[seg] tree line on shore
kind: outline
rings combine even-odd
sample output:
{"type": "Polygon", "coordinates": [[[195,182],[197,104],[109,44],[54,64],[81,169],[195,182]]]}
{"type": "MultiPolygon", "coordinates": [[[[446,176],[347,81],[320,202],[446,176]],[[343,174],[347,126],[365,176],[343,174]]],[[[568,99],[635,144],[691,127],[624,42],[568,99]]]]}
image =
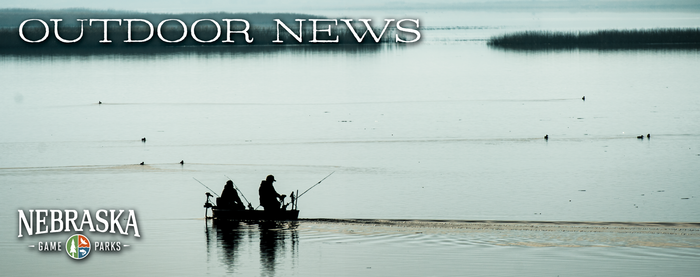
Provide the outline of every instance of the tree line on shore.
{"type": "Polygon", "coordinates": [[[570,49],[574,48],[595,49],[676,48],[693,48],[700,49],[700,28],[658,28],[654,29],[619,29],[584,31],[525,31],[505,34],[491,37],[486,44],[493,47],[507,49],[535,50],[542,49],[570,49]]]}
{"type": "MultiPolygon", "coordinates": [[[[306,14],[276,13],[191,13],[180,14],[145,13],[126,11],[110,11],[79,9],[50,10],[12,9],[0,9],[0,52],[24,52],[77,51],[81,50],[96,51],[156,51],[160,49],[179,47],[210,46],[220,47],[241,46],[298,45],[322,45],[326,43],[313,43],[309,41],[315,36],[320,40],[334,40],[338,37],[337,47],[317,47],[337,50],[360,45],[364,48],[378,48],[381,43],[388,42],[393,36],[393,28],[388,28],[378,43],[367,33],[362,42],[357,42],[355,35],[346,28],[343,22],[334,26],[330,23],[319,24],[318,30],[314,34],[309,21],[305,21],[301,31],[295,19],[326,18],[322,16],[306,14]],[[149,26],[141,22],[134,22],[129,33],[127,22],[109,22],[106,31],[104,27],[105,22],[89,23],[89,19],[104,18],[125,19],[132,18],[148,20],[153,26],[149,26]],[[243,19],[248,22],[249,26],[240,21],[230,22],[232,31],[247,30],[248,37],[242,33],[231,33],[231,39],[235,42],[223,42],[227,37],[227,25],[222,19],[243,19]],[[287,24],[294,35],[281,28],[277,28],[275,19],[279,19],[287,24]],[[185,29],[175,20],[168,21],[160,28],[156,27],[159,23],[169,19],[176,19],[186,24],[185,29]],[[190,25],[201,19],[208,19],[201,22],[192,30],[190,25]],[[56,30],[51,19],[61,19],[56,30]],[[75,41],[70,43],[62,42],[55,36],[55,30],[64,41],[75,41]],[[299,36],[304,39],[300,43],[294,36],[299,36]],[[330,35],[324,29],[333,28],[330,35]],[[200,42],[193,38],[193,30],[200,42]],[[105,43],[105,31],[107,38],[111,42],[105,43]],[[129,39],[142,41],[129,43],[129,39]],[[88,19],[82,23],[76,19],[88,19]],[[29,21],[22,25],[27,19],[39,19],[29,21]],[[284,43],[273,43],[279,39],[284,43]]],[[[355,29],[360,36],[366,29],[361,24],[355,29]]],[[[377,36],[382,32],[382,28],[371,28],[377,36]]],[[[377,27],[385,22],[376,22],[377,27]]]]}

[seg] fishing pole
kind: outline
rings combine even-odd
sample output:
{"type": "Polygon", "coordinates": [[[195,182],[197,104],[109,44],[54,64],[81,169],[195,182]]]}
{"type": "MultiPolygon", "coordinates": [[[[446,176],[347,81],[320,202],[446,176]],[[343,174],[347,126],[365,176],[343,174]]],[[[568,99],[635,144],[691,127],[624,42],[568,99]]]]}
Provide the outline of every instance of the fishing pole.
{"type": "Polygon", "coordinates": [[[224,173],[224,176],[230,180],[233,184],[235,189],[237,190],[248,204],[249,207],[252,207],[251,203],[249,202],[242,192],[233,182],[231,178],[230,178],[226,175],[224,173]]]}
{"type": "Polygon", "coordinates": [[[322,182],[334,173],[336,171],[334,171],[322,179],[314,185],[312,186],[302,193],[296,196],[296,200],[297,200],[307,192],[322,182]]]}
{"type": "Polygon", "coordinates": [[[204,184],[200,181],[193,177],[193,179],[200,183],[200,184],[208,189],[218,197],[220,197],[216,192],[204,184]]]}

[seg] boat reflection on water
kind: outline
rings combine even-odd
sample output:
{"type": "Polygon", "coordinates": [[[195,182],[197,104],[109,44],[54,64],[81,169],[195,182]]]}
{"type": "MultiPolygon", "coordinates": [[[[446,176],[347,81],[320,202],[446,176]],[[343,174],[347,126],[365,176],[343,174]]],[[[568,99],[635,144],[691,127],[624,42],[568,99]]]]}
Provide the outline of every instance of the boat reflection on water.
{"type": "Polygon", "coordinates": [[[277,257],[286,255],[285,254],[288,250],[287,242],[289,238],[289,250],[292,254],[292,263],[295,264],[296,259],[298,256],[298,234],[297,232],[298,222],[293,221],[287,222],[279,222],[271,221],[269,222],[262,222],[258,223],[260,244],[259,248],[260,254],[260,259],[264,271],[270,275],[274,275],[276,265],[279,263],[276,261],[277,257]]]}
{"type": "MultiPolygon", "coordinates": [[[[298,258],[298,234],[297,230],[299,223],[295,221],[271,221],[249,222],[207,220],[205,231],[207,247],[207,262],[213,253],[226,267],[229,273],[238,272],[243,260],[250,263],[248,259],[254,252],[259,252],[260,269],[263,276],[274,276],[276,270],[279,265],[291,266],[295,265],[298,258]]],[[[250,264],[245,266],[249,268],[250,264]]]]}

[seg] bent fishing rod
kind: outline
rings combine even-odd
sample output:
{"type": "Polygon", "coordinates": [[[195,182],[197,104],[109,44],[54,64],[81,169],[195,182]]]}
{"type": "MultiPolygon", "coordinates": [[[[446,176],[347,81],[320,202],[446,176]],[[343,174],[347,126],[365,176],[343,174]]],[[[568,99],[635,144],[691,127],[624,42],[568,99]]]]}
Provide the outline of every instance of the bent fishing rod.
{"type": "Polygon", "coordinates": [[[336,171],[334,171],[319,181],[314,185],[309,188],[300,194],[299,193],[296,197],[296,201],[297,200],[306,193],[310,190],[317,186],[318,185],[333,174],[336,171]]]}
{"type": "Polygon", "coordinates": [[[193,177],[194,180],[198,182],[203,186],[213,193],[218,197],[220,197],[216,192],[207,186],[197,179],[193,177]]]}

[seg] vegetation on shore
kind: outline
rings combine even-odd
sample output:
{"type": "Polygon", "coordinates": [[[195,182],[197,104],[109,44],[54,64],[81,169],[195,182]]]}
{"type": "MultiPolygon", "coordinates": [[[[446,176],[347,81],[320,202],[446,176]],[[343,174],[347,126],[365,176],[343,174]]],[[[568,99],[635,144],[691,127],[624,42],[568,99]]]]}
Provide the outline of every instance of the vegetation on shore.
{"type": "Polygon", "coordinates": [[[52,23],[48,19],[63,19],[60,25],[71,26],[78,26],[76,19],[82,19],[99,18],[104,19],[108,18],[119,19],[145,19],[156,25],[161,21],[166,19],[177,18],[189,24],[199,19],[207,18],[216,20],[220,23],[222,18],[239,19],[246,19],[252,26],[275,26],[273,19],[279,19],[285,22],[289,22],[294,23],[294,19],[327,18],[323,16],[309,14],[289,13],[238,13],[222,12],[200,13],[180,13],[176,14],[166,13],[156,13],[116,10],[97,10],[77,8],[50,10],[28,9],[12,8],[10,9],[0,9],[0,27],[18,27],[21,22],[27,19],[41,19],[48,23],[52,23]]]}
{"type": "MultiPolygon", "coordinates": [[[[116,52],[137,51],[156,52],[160,51],[171,52],[173,48],[187,47],[191,51],[204,48],[231,48],[238,52],[242,47],[265,46],[325,45],[321,48],[333,51],[351,51],[351,47],[372,48],[379,48],[381,43],[393,38],[393,31],[390,27],[377,44],[368,33],[364,38],[363,42],[359,43],[343,22],[333,27],[330,35],[324,31],[315,32],[318,40],[334,40],[338,35],[338,43],[310,43],[314,36],[309,19],[322,19],[326,17],[308,14],[216,13],[159,14],[124,11],[101,11],[81,9],[52,10],[0,9],[0,53],[22,53],[37,52],[41,53],[86,51],[95,52],[116,52]],[[120,25],[111,21],[108,26],[108,38],[112,43],[100,43],[104,38],[104,27],[102,22],[97,22],[91,26],[87,21],[83,23],[82,36],[79,41],[72,43],[64,43],[58,40],[54,33],[54,23],[48,19],[63,19],[59,24],[58,33],[64,40],[74,40],[81,36],[81,27],[77,19],[147,19],[154,27],[152,36],[148,41],[127,43],[128,31],[126,21],[120,25]],[[19,24],[26,19],[41,19],[49,25],[48,36],[44,41],[36,43],[28,43],[19,36],[19,24]],[[252,43],[247,43],[245,34],[237,33],[231,34],[232,43],[223,43],[227,38],[227,25],[221,19],[244,19],[250,23],[249,38],[253,39],[252,43]],[[275,19],[280,19],[298,36],[299,26],[295,19],[308,19],[303,24],[301,43],[285,30],[280,27],[279,38],[283,43],[273,43],[278,37],[275,19]],[[202,21],[195,28],[196,37],[203,41],[213,41],[209,43],[198,42],[192,37],[191,24],[200,19],[211,19],[218,22],[220,32],[212,21],[202,21]],[[159,37],[158,24],[165,19],[180,19],[186,24],[187,30],[174,20],[165,23],[160,33],[165,40],[179,42],[175,43],[166,43],[159,37]],[[188,32],[184,40],[179,41],[184,32],[188,32]]],[[[30,21],[23,27],[22,32],[25,38],[31,41],[40,41],[48,31],[39,21],[30,21]]],[[[132,40],[143,40],[151,36],[151,30],[144,22],[134,22],[131,30],[132,40]]],[[[233,21],[230,30],[240,31],[246,28],[245,23],[233,21]]],[[[365,32],[365,26],[358,24],[355,29],[360,36],[365,32]]],[[[328,28],[328,23],[319,25],[318,29],[323,30],[328,28]]],[[[373,28],[374,33],[379,35],[382,29],[373,28]]]]}
{"type": "MultiPolygon", "coordinates": [[[[230,34],[234,43],[222,43],[226,38],[226,26],[221,26],[219,37],[216,38],[218,29],[210,22],[204,22],[195,28],[196,36],[202,41],[216,40],[210,43],[203,43],[195,41],[188,25],[187,35],[182,41],[175,43],[167,43],[158,38],[158,33],[155,29],[152,36],[147,42],[126,43],[128,31],[126,26],[109,27],[107,32],[110,43],[100,43],[104,38],[104,30],[102,24],[94,26],[83,26],[82,37],[77,43],[62,43],[54,35],[53,26],[49,25],[49,35],[46,40],[38,43],[29,43],[21,39],[18,28],[0,28],[0,49],[7,48],[34,47],[38,48],[61,47],[133,47],[188,46],[264,45],[276,45],[272,42],[277,40],[278,33],[276,27],[259,27],[251,26],[247,33],[253,39],[252,43],[247,43],[245,34],[238,33],[230,34]]],[[[358,43],[353,34],[346,29],[333,29],[330,37],[326,32],[318,31],[316,35],[318,40],[334,40],[338,35],[338,44],[376,44],[368,33],[362,43],[358,43]]],[[[178,41],[183,35],[183,29],[181,25],[173,22],[168,22],[160,33],[167,41],[178,41]]],[[[59,33],[62,38],[68,40],[74,40],[81,36],[81,26],[59,26],[59,33]]],[[[40,26],[23,27],[23,34],[28,40],[37,41],[43,37],[46,31],[44,27],[40,26]]],[[[151,31],[149,27],[139,26],[133,26],[131,32],[133,41],[147,39],[151,31]]],[[[300,44],[294,37],[282,28],[280,28],[279,39],[283,41],[282,45],[293,45],[300,44]]],[[[312,44],[309,42],[314,36],[312,29],[303,27],[301,44],[312,44]]],[[[379,43],[385,42],[392,37],[391,30],[387,30],[379,43]]],[[[242,30],[246,27],[239,22],[231,23],[233,30],[242,30]]],[[[299,29],[297,25],[288,27],[298,36],[299,29]]],[[[382,32],[378,29],[372,29],[377,35],[382,32]]],[[[358,28],[357,32],[361,35],[364,30],[358,28]]]]}
{"type": "Polygon", "coordinates": [[[700,28],[662,28],[658,29],[605,30],[560,32],[552,31],[528,31],[512,33],[492,37],[486,42],[489,46],[506,49],[525,50],[570,49],[576,48],[589,49],[631,49],[654,48],[700,48],[700,28]]]}

